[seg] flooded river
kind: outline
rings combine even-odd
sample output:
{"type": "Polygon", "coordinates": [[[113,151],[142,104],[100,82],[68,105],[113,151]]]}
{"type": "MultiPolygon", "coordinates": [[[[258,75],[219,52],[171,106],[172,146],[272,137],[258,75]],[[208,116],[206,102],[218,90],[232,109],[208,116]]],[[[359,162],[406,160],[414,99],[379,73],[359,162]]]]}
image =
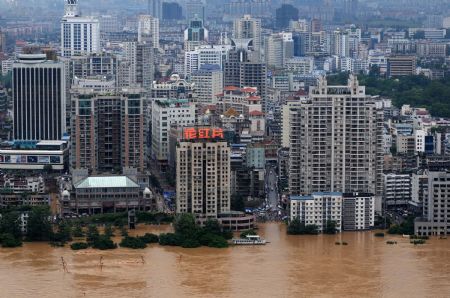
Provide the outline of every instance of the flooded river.
{"type": "MultiPolygon", "coordinates": [[[[196,249],[185,249],[173,247],[163,247],[153,244],[144,250],[118,249],[111,251],[86,250],[72,251],[68,248],[53,248],[47,244],[25,243],[22,248],[10,249],[0,249],[0,297],[259,297],[450,297],[450,240],[431,239],[424,246],[414,246],[406,239],[398,237],[375,238],[372,232],[348,233],[334,236],[287,236],[283,224],[261,224],[259,233],[272,243],[265,246],[233,247],[226,249],[200,248],[196,249]],[[68,272],[64,272],[61,262],[61,256],[66,261],[68,272]],[[388,245],[384,242],[390,239],[398,241],[398,245],[388,245]],[[347,241],[349,246],[335,245],[335,241],[347,241]],[[102,256],[103,268],[99,265],[102,256]]],[[[171,227],[139,227],[137,234],[167,231],[171,227]]]]}

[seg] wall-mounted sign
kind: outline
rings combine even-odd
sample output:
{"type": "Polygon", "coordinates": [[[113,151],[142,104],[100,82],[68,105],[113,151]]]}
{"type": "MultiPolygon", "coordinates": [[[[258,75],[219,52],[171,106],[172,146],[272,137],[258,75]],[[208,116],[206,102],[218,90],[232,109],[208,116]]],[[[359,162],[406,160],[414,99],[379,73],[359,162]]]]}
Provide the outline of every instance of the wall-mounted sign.
{"type": "Polygon", "coordinates": [[[222,139],[224,138],[224,134],[223,129],[217,128],[185,128],[183,131],[183,136],[184,140],[206,139],[222,139]]]}

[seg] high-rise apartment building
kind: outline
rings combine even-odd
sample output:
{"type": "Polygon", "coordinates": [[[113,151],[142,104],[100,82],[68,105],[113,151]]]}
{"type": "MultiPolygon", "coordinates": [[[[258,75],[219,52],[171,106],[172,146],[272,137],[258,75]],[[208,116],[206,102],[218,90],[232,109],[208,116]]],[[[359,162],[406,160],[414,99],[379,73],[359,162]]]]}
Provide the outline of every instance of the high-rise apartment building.
{"type": "Polygon", "coordinates": [[[299,12],[297,8],[290,4],[282,4],[280,8],[276,9],[276,28],[280,29],[284,29],[289,27],[289,23],[292,19],[294,21],[299,19],[299,12]]]}
{"type": "Polygon", "coordinates": [[[204,45],[202,46],[198,46],[194,51],[185,51],[185,77],[189,77],[192,73],[197,71],[204,65],[210,64],[218,65],[222,70],[225,61],[227,60],[228,53],[231,48],[229,45],[216,45],[212,46],[204,45]]]}
{"type": "Polygon", "coordinates": [[[168,162],[169,134],[171,125],[176,125],[180,127],[195,126],[195,104],[190,103],[188,99],[158,99],[153,101],[152,102],[152,118],[152,146],[151,144],[152,151],[152,157],[159,162],[159,163],[163,168],[168,162]]]}
{"type": "Polygon", "coordinates": [[[1,27],[0,29],[0,53],[5,52],[6,52],[6,37],[5,33],[1,31],[1,27]]]}
{"type": "Polygon", "coordinates": [[[223,131],[217,128],[201,127],[188,127],[183,130],[183,140],[177,145],[176,152],[176,191],[177,195],[176,204],[176,209],[177,213],[192,213],[198,217],[207,218],[216,218],[221,213],[230,212],[230,177],[231,173],[230,158],[230,148],[226,141],[223,140],[223,131]]]}
{"type": "Polygon", "coordinates": [[[176,2],[163,2],[162,5],[162,16],[163,20],[181,20],[182,18],[182,7],[176,2]]]}
{"type": "Polygon", "coordinates": [[[99,53],[101,49],[100,44],[100,24],[98,19],[93,17],[88,16],[84,17],[79,13],[77,0],[66,0],[65,9],[65,14],[61,21],[61,56],[66,57],[75,56],[93,53],[99,53]]]}
{"type": "Polygon", "coordinates": [[[234,20],[233,27],[233,37],[239,39],[251,39],[252,41],[253,51],[257,52],[257,56],[260,57],[261,51],[262,38],[261,31],[261,19],[253,18],[249,15],[244,15],[242,18],[234,20]]]}
{"type": "Polygon", "coordinates": [[[118,86],[122,87],[133,86],[139,86],[147,90],[150,90],[154,77],[154,54],[153,47],[150,43],[128,42],[123,43],[125,55],[125,60],[120,61],[121,67],[119,68],[118,79],[118,86]]]}
{"type": "Polygon", "coordinates": [[[266,108],[267,94],[267,68],[265,63],[261,62],[251,62],[249,59],[249,54],[247,50],[240,48],[235,48],[229,51],[228,59],[224,64],[224,86],[233,86],[243,88],[247,86],[257,87],[258,94],[261,98],[264,112],[266,108]]]}
{"type": "Polygon", "coordinates": [[[46,54],[21,54],[13,65],[12,83],[13,101],[13,137],[17,140],[60,140],[66,131],[66,93],[65,68],[63,63],[59,62],[46,60],[46,54]]]}
{"type": "Polygon", "coordinates": [[[144,172],[144,152],[145,126],[144,97],[141,89],[127,89],[114,92],[109,91],[96,92],[88,88],[73,88],[71,92],[72,98],[72,168],[77,169],[88,169],[91,173],[106,172],[119,172],[123,167],[135,168],[140,172],[144,172]]]}
{"type": "Polygon", "coordinates": [[[155,48],[159,48],[159,19],[154,16],[148,15],[140,15],[138,18],[138,43],[144,43],[151,44],[155,48]]]}
{"type": "Polygon", "coordinates": [[[283,67],[286,61],[294,56],[294,43],[292,37],[292,33],[280,32],[282,33],[274,33],[267,37],[265,45],[265,59],[268,67],[281,68],[283,67]]]}
{"type": "Polygon", "coordinates": [[[195,95],[194,100],[196,103],[211,104],[215,104],[217,100],[216,95],[220,94],[223,90],[223,71],[221,70],[219,65],[213,64],[205,64],[197,71],[191,74],[191,81],[194,85],[196,97],[195,95]]]}
{"type": "Polygon", "coordinates": [[[154,17],[155,18],[161,19],[162,17],[162,9],[163,5],[162,0],[147,0],[148,2],[148,14],[154,17]]]}
{"type": "Polygon", "coordinates": [[[423,217],[415,221],[414,227],[416,235],[446,235],[450,234],[450,173],[446,172],[428,172],[428,194],[425,196],[423,217]]]}
{"type": "Polygon", "coordinates": [[[184,8],[185,8],[185,16],[187,20],[190,20],[197,17],[203,20],[205,20],[205,6],[202,0],[188,0],[190,1],[186,1],[184,8]]]}
{"type": "Polygon", "coordinates": [[[373,193],[379,196],[382,192],[382,173],[383,161],[382,132],[383,116],[382,111],[377,109],[376,105],[372,98],[366,95],[364,86],[360,86],[356,77],[350,76],[347,86],[328,86],[325,78],[319,79],[318,86],[310,88],[309,97],[301,102],[300,107],[290,110],[291,129],[290,134],[290,172],[289,185],[291,194],[305,195],[322,191],[356,192],[373,193]]]}

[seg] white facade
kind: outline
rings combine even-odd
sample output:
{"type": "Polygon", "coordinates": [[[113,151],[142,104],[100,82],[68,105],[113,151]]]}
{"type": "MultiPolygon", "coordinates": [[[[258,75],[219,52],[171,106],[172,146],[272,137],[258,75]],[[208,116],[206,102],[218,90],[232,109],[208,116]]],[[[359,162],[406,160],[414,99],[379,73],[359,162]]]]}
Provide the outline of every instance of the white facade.
{"type": "Polygon", "coordinates": [[[424,209],[423,218],[415,221],[415,234],[422,235],[446,235],[450,234],[450,227],[449,223],[450,217],[450,173],[444,172],[428,172],[428,193],[426,202],[424,202],[424,209]]]}
{"type": "Polygon", "coordinates": [[[196,103],[214,104],[217,102],[217,96],[215,95],[222,93],[223,89],[223,71],[219,69],[201,69],[200,71],[194,72],[191,76],[191,81],[194,85],[195,92],[195,96],[193,99],[196,103]]]}
{"type": "Polygon", "coordinates": [[[294,46],[292,37],[292,33],[282,32],[278,33],[274,33],[267,37],[265,47],[265,58],[267,65],[273,67],[282,68],[287,60],[293,57],[294,51],[294,46]]]}
{"type": "Polygon", "coordinates": [[[152,15],[140,15],[138,19],[138,43],[146,43],[151,42],[154,48],[160,48],[159,41],[159,19],[151,16],[152,15]]]}
{"type": "Polygon", "coordinates": [[[195,104],[189,103],[189,101],[184,99],[166,99],[164,100],[156,100],[152,102],[152,156],[159,161],[166,161],[168,157],[169,135],[170,127],[173,123],[181,127],[193,126],[195,123],[195,104]]]}
{"type": "Polygon", "coordinates": [[[292,57],[294,58],[290,58],[285,61],[285,68],[289,71],[293,72],[297,74],[308,74],[313,72],[314,68],[314,58],[312,57],[292,57]]]}
{"type": "Polygon", "coordinates": [[[391,173],[389,174],[383,174],[384,180],[384,200],[386,208],[393,207],[400,205],[407,205],[411,198],[411,179],[410,175],[406,174],[397,174],[391,173]]]}
{"type": "Polygon", "coordinates": [[[343,206],[342,219],[343,230],[353,231],[360,230],[365,230],[373,228],[375,224],[375,197],[370,194],[365,194],[356,193],[352,194],[343,194],[343,206]]]}
{"type": "Polygon", "coordinates": [[[414,132],[415,138],[415,152],[417,153],[421,153],[425,152],[425,140],[426,132],[422,130],[417,130],[414,132]]]}
{"type": "Polygon", "coordinates": [[[201,66],[208,64],[219,65],[221,70],[223,68],[223,64],[226,59],[231,46],[227,45],[216,45],[212,46],[202,46],[198,47],[193,51],[185,51],[185,75],[186,77],[190,76],[193,72],[200,70],[201,66]]]}
{"type": "Polygon", "coordinates": [[[290,207],[290,219],[293,220],[297,218],[306,225],[316,225],[319,231],[323,231],[326,225],[326,222],[333,221],[335,222],[337,231],[341,231],[342,227],[342,206],[343,198],[342,193],[336,192],[324,192],[322,193],[316,193],[306,196],[291,196],[290,207]]]}
{"type": "Polygon", "coordinates": [[[100,44],[100,24],[97,18],[88,16],[83,17],[79,14],[76,1],[67,0],[65,11],[65,14],[61,21],[61,56],[66,57],[95,53],[99,53],[101,49],[100,44]]]}

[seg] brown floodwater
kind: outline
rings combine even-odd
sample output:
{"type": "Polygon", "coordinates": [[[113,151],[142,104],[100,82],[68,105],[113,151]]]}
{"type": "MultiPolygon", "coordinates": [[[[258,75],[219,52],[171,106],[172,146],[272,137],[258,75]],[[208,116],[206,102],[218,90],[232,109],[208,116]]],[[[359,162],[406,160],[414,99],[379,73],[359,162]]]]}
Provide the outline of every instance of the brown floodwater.
{"type": "MultiPolygon", "coordinates": [[[[410,244],[408,239],[390,236],[383,238],[374,237],[373,232],[344,233],[340,235],[300,236],[287,236],[284,224],[269,223],[260,225],[259,233],[271,243],[264,246],[240,246],[223,249],[204,248],[188,249],[161,246],[153,244],[144,250],[118,249],[110,251],[87,250],[73,251],[68,248],[54,248],[44,243],[25,243],[22,248],[0,249],[0,297],[259,297],[432,297],[450,297],[450,240],[430,239],[425,245],[417,246],[410,244]],[[65,259],[68,272],[64,272],[60,257],[65,259]],[[348,242],[347,246],[335,245],[336,240],[348,242]],[[396,240],[398,245],[387,245],[386,240],[396,240]],[[103,267],[99,265],[102,256],[103,267]]],[[[157,233],[170,230],[168,226],[142,226],[134,233],[141,234],[150,231],[157,233]]]]}

